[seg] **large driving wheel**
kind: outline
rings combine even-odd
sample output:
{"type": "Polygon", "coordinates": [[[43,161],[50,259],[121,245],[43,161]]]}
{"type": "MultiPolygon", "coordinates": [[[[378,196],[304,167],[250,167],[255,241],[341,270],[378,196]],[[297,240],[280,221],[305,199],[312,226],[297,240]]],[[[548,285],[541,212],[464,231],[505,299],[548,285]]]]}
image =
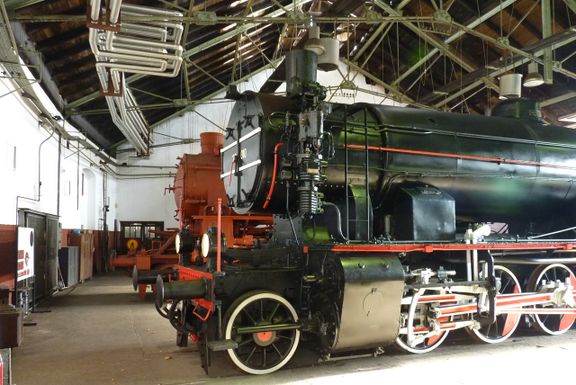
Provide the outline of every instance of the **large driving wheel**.
{"type": "MultiPolygon", "coordinates": [[[[536,292],[541,291],[542,287],[543,281],[550,282],[559,281],[564,282],[568,279],[573,289],[576,288],[576,278],[573,272],[566,266],[562,264],[552,264],[550,265],[541,266],[532,273],[528,283],[528,290],[536,292]]],[[[576,315],[570,314],[535,314],[534,317],[535,320],[534,327],[541,332],[552,335],[559,335],[564,333],[569,330],[576,320],[576,315]]],[[[548,305],[546,306],[536,306],[537,308],[554,307],[554,305],[548,305]]]]}
{"type": "MultiPolygon", "coordinates": [[[[471,328],[467,330],[472,337],[479,341],[492,344],[502,342],[511,336],[518,326],[521,318],[521,314],[498,314],[496,318],[495,322],[487,326],[483,326],[478,329],[471,328]]],[[[497,294],[513,294],[521,292],[519,281],[512,271],[503,266],[494,266],[494,271],[497,282],[497,294]]]]}
{"type": "MultiPolygon", "coordinates": [[[[402,312],[404,316],[402,325],[406,332],[399,334],[393,346],[397,350],[407,353],[418,354],[428,353],[441,345],[448,335],[449,331],[440,331],[436,334],[430,335],[431,325],[429,315],[432,303],[418,303],[418,298],[424,293],[423,289],[413,292],[412,301],[410,305],[402,305],[402,312]]],[[[449,321],[449,317],[443,317],[437,320],[443,322],[449,321]]],[[[428,292],[427,295],[435,293],[428,292]]]]}
{"type": "Polygon", "coordinates": [[[267,291],[253,291],[245,294],[237,299],[230,307],[225,318],[225,338],[236,342],[238,347],[226,350],[234,364],[243,371],[252,374],[268,374],[281,368],[291,359],[297,348],[300,337],[300,332],[296,326],[298,320],[298,316],[293,306],[283,297],[275,293],[267,291]]]}

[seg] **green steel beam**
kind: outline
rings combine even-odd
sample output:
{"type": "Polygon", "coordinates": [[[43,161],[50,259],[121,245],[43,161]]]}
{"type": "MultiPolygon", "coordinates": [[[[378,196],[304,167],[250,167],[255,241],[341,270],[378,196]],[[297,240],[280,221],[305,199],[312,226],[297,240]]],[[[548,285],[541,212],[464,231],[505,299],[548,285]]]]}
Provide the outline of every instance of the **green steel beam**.
{"type": "MultiPolygon", "coordinates": [[[[225,93],[228,87],[222,87],[203,98],[194,102],[175,113],[151,125],[151,129],[155,128],[164,123],[175,117],[183,114],[187,112],[192,110],[198,106],[204,104],[208,102],[220,94],[225,93]]],[[[267,70],[276,66],[280,63],[281,59],[277,59],[272,61],[272,63],[266,65],[253,72],[242,77],[236,80],[234,83],[240,83],[263,71],[267,70]]]]}
{"type": "MultiPolygon", "coordinates": [[[[486,12],[471,22],[467,24],[467,27],[472,29],[475,28],[505,8],[515,3],[518,0],[505,0],[490,10],[486,12]]],[[[425,63],[432,58],[439,52],[443,52],[442,50],[436,47],[431,50],[427,54],[395,80],[392,84],[395,86],[419,68],[425,63]]],[[[443,45],[447,45],[455,41],[465,35],[465,31],[459,30],[443,41],[443,45]]]]}
{"type": "Polygon", "coordinates": [[[351,61],[341,57],[341,61],[348,65],[352,69],[360,73],[377,84],[381,86],[392,95],[394,100],[401,103],[405,103],[411,105],[425,109],[432,109],[431,107],[419,103],[407,95],[404,94],[396,88],[388,84],[379,78],[375,76],[359,66],[359,65],[351,61]]]}
{"type": "MultiPolygon", "coordinates": [[[[551,0],[541,0],[542,28],[542,38],[545,39],[552,35],[552,7],[551,0]]],[[[553,84],[553,51],[551,47],[549,47],[544,50],[543,59],[543,76],[545,84],[553,84]]]]}

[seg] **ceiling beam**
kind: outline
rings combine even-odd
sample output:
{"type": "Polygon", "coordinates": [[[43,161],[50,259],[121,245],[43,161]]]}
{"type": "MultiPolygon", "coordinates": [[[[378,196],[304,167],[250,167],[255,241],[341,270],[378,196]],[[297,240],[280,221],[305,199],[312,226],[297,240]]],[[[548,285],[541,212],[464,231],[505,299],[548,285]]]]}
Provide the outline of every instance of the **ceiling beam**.
{"type": "Polygon", "coordinates": [[[573,13],[576,13],[576,0],[564,0],[564,2],[573,13]]]}
{"type": "Polygon", "coordinates": [[[360,73],[364,76],[382,87],[392,95],[392,99],[400,103],[404,103],[425,109],[432,109],[431,107],[423,104],[419,103],[407,95],[403,93],[396,88],[388,84],[379,78],[370,73],[353,62],[344,58],[339,59],[351,68],[351,69],[360,73]]]}
{"type": "MultiPolygon", "coordinates": [[[[185,88],[186,94],[188,99],[191,99],[191,95],[189,78],[188,74],[187,65],[187,61],[184,61],[184,70],[181,74],[184,78],[185,88]]],[[[184,29],[183,31],[182,38],[186,42],[189,33],[190,23],[186,22],[184,25],[184,29]]],[[[193,11],[195,0],[190,0],[189,6],[186,12],[186,16],[190,16],[193,11]]],[[[185,42],[184,45],[185,48],[185,42]]]]}
{"type": "MultiPolygon", "coordinates": [[[[366,41],[365,41],[354,55],[353,60],[357,62],[364,53],[374,42],[383,32],[390,23],[381,23],[366,41]]],[[[411,0],[403,0],[395,9],[399,14],[403,8],[409,4],[411,0]]]]}
{"type": "MultiPolygon", "coordinates": [[[[192,110],[198,106],[203,104],[209,101],[217,96],[227,92],[228,86],[225,87],[222,87],[201,99],[194,102],[175,113],[170,115],[163,119],[151,125],[151,129],[155,128],[164,123],[175,117],[183,114],[192,110]]],[[[258,74],[259,73],[274,67],[277,66],[281,59],[276,59],[270,63],[236,80],[234,83],[240,83],[258,74]]]]}
{"type": "MultiPolygon", "coordinates": [[[[232,69],[232,80],[234,80],[236,75],[236,67],[242,59],[240,55],[240,48],[242,40],[242,34],[238,34],[236,37],[235,47],[234,58],[232,69]]],[[[244,9],[241,16],[245,17],[247,16],[252,6],[252,4],[254,0],[248,0],[244,9]]]]}
{"type": "Polygon", "coordinates": [[[7,10],[11,12],[12,11],[30,6],[44,1],[46,0],[4,0],[4,4],[7,10]]]}
{"type": "MultiPolygon", "coordinates": [[[[541,0],[542,32],[542,38],[544,39],[550,37],[552,34],[552,5],[551,0],[541,0]]],[[[553,52],[551,47],[547,47],[544,51],[543,58],[544,62],[543,71],[543,76],[545,84],[553,84],[553,52]]]]}
{"type": "MultiPolygon", "coordinates": [[[[518,0],[506,0],[496,6],[466,25],[468,28],[473,29],[487,20],[505,8],[515,3],[518,0]]],[[[396,79],[391,85],[396,85],[403,80],[429,60],[435,56],[438,52],[442,52],[437,46],[431,50],[421,59],[396,79]]],[[[443,41],[443,45],[447,45],[457,40],[461,37],[465,35],[465,31],[459,30],[443,41]]]]}
{"type": "MultiPolygon", "coordinates": [[[[428,34],[416,25],[409,21],[401,21],[401,24],[410,30],[429,44],[435,47],[442,52],[453,61],[469,72],[475,69],[475,64],[469,63],[467,59],[463,58],[461,54],[448,45],[445,45],[435,37],[428,34]]],[[[401,16],[401,14],[393,8],[381,0],[375,0],[375,4],[392,16],[401,16]]]]}
{"type": "Polygon", "coordinates": [[[569,100],[575,98],[576,98],[576,93],[575,91],[571,91],[561,95],[544,100],[540,102],[540,106],[542,107],[546,107],[569,100]]]}
{"type": "MultiPolygon", "coordinates": [[[[505,65],[499,60],[494,61],[479,69],[439,89],[443,93],[453,99],[465,93],[464,89],[469,85],[479,80],[484,77],[489,77],[493,78],[512,70],[532,60],[542,61],[538,58],[543,55],[545,48],[550,47],[556,49],[576,41],[576,32],[570,30],[556,34],[533,45],[524,49],[523,55],[517,54],[505,65]]],[[[419,101],[425,104],[430,104],[440,96],[431,92],[430,94],[419,101]]],[[[561,68],[555,67],[555,71],[561,72],[561,68]]]]}
{"type": "MultiPolygon", "coordinates": [[[[468,72],[472,72],[477,69],[476,64],[469,59],[465,57],[462,53],[455,50],[448,44],[443,41],[423,30],[413,23],[409,21],[401,21],[402,24],[418,36],[437,49],[436,54],[439,50],[450,59],[468,72]]],[[[392,16],[401,16],[401,14],[393,8],[381,0],[375,0],[375,4],[392,16]]],[[[498,90],[500,88],[490,79],[486,79],[487,81],[486,85],[490,88],[498,90]]],[[[399,80],[395,80],[393,84],[395,86],[399,85],[399,80]]],[[[420,60],[419,62],[425,63],[420,60]]]]}

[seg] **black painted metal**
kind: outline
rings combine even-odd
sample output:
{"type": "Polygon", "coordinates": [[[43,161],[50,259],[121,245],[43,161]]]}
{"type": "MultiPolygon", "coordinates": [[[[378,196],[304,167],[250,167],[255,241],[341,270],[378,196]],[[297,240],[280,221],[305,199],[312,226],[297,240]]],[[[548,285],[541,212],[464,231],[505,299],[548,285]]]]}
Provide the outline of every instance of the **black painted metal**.
{"type": "Polygon", "coordinates": [[[160,308],[163,302],[168,299],[171,300],[182,300],[204,298],[208,292],[208,281],[204,279],[196,280],[189,280],[165,282],[159,274],[156,281],[156,303],[160,308]]]}
{"type": "Polygon", "coordinates": [[[173,279],[177,278],[177,270],[172,269],[158,270],[139,270],[134,265],[132,273],[132,281],[134,290],[138,290],[138,284],[155,284],[158,276],[161,276],[163,281],[167,282],[170,278],[173,279]]]}
{"type": "MultiPolygon", "coordinates": [[[[572,189],[573,180],[576,176],[576,169],[570,169],[576,156],[576,133],[568,128],[542,124],[537,121],[468,115],[364,104],[357,104],[350,106],[332,105],[332,112],[325,117],[324,130],[333,134],[336,151],[335,159],[329,160],[325,171],[326,180],[321,188],[326,201],[336,202],[346,195],[346,178],[350,184],[363,182],[364,149],[345,149],[347,142],[351,145],[383,147],[482,157],[500,158],[560,165],[568,168],[500,163],[435,156],[407,154],[370,150],[368,160],[370,166],[369,181],[370,194],[373,206],[389,212],[393,194],[398,186],[415,182],[434,186],[454,197],[458,216],[480,221],[534,220],[553,217],[565,212],[576,199],[576,189],[572,189]],[[367,114],[364,125],[364,110],[367,114]]],[[[286,125],[294,124],[287,112],[294,112],[288,98],[248,93],[235,107],[231,118],[229,135],[225,145],[237,140],[235,126],[251,117],[252,127],[243,124],[243,136],[259,126],[263,131],[240,145],[248,153],[245,163],[259,159],[262,163],[242,173],[242,196],[238,199],[236,175],[225,181],[226,190],[235,205],[235,211],[242,213],[252,210],[281,213],[285,211],[285,190],[277,178],[274,194],[267,210],[261,208],[269,188],[273,169],[273,149],[276,143],[283,141],[288,148],[290,139],[284,135],[286,125]]],[[[223,173],[230,169],[231,157],[227,152],[223,157],[223,173]]]]}
{"type": "Polygon", "coordinates": [[[393,233],[394,239],[401,240],[414,240],[418,241],[427,240],[454,240],[456,235],[455,203],[453,198],[447,194],[433,187],[417,186],[400,187],[393,209],[394,223],[393,233]]]}

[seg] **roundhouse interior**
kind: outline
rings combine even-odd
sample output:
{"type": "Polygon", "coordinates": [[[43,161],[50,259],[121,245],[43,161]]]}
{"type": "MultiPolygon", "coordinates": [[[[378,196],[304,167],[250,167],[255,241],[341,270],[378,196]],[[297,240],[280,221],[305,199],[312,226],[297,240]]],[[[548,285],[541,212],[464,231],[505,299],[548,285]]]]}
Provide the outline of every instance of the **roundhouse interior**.
{"type": "Polygon", "coordinates": [[[3,0],[0,4],[0,110],[2,121],[0,146],[0,385],[264,383],[321,383],[339,381],[411,381],[420,370],[427,382],[481,383],[495,377],[504,381],[550,381],[550,370],[528,370],[527,361],[541,367],[567,365],[576,350],[576,220],[576,0],[566,0],[3,0]]]}

